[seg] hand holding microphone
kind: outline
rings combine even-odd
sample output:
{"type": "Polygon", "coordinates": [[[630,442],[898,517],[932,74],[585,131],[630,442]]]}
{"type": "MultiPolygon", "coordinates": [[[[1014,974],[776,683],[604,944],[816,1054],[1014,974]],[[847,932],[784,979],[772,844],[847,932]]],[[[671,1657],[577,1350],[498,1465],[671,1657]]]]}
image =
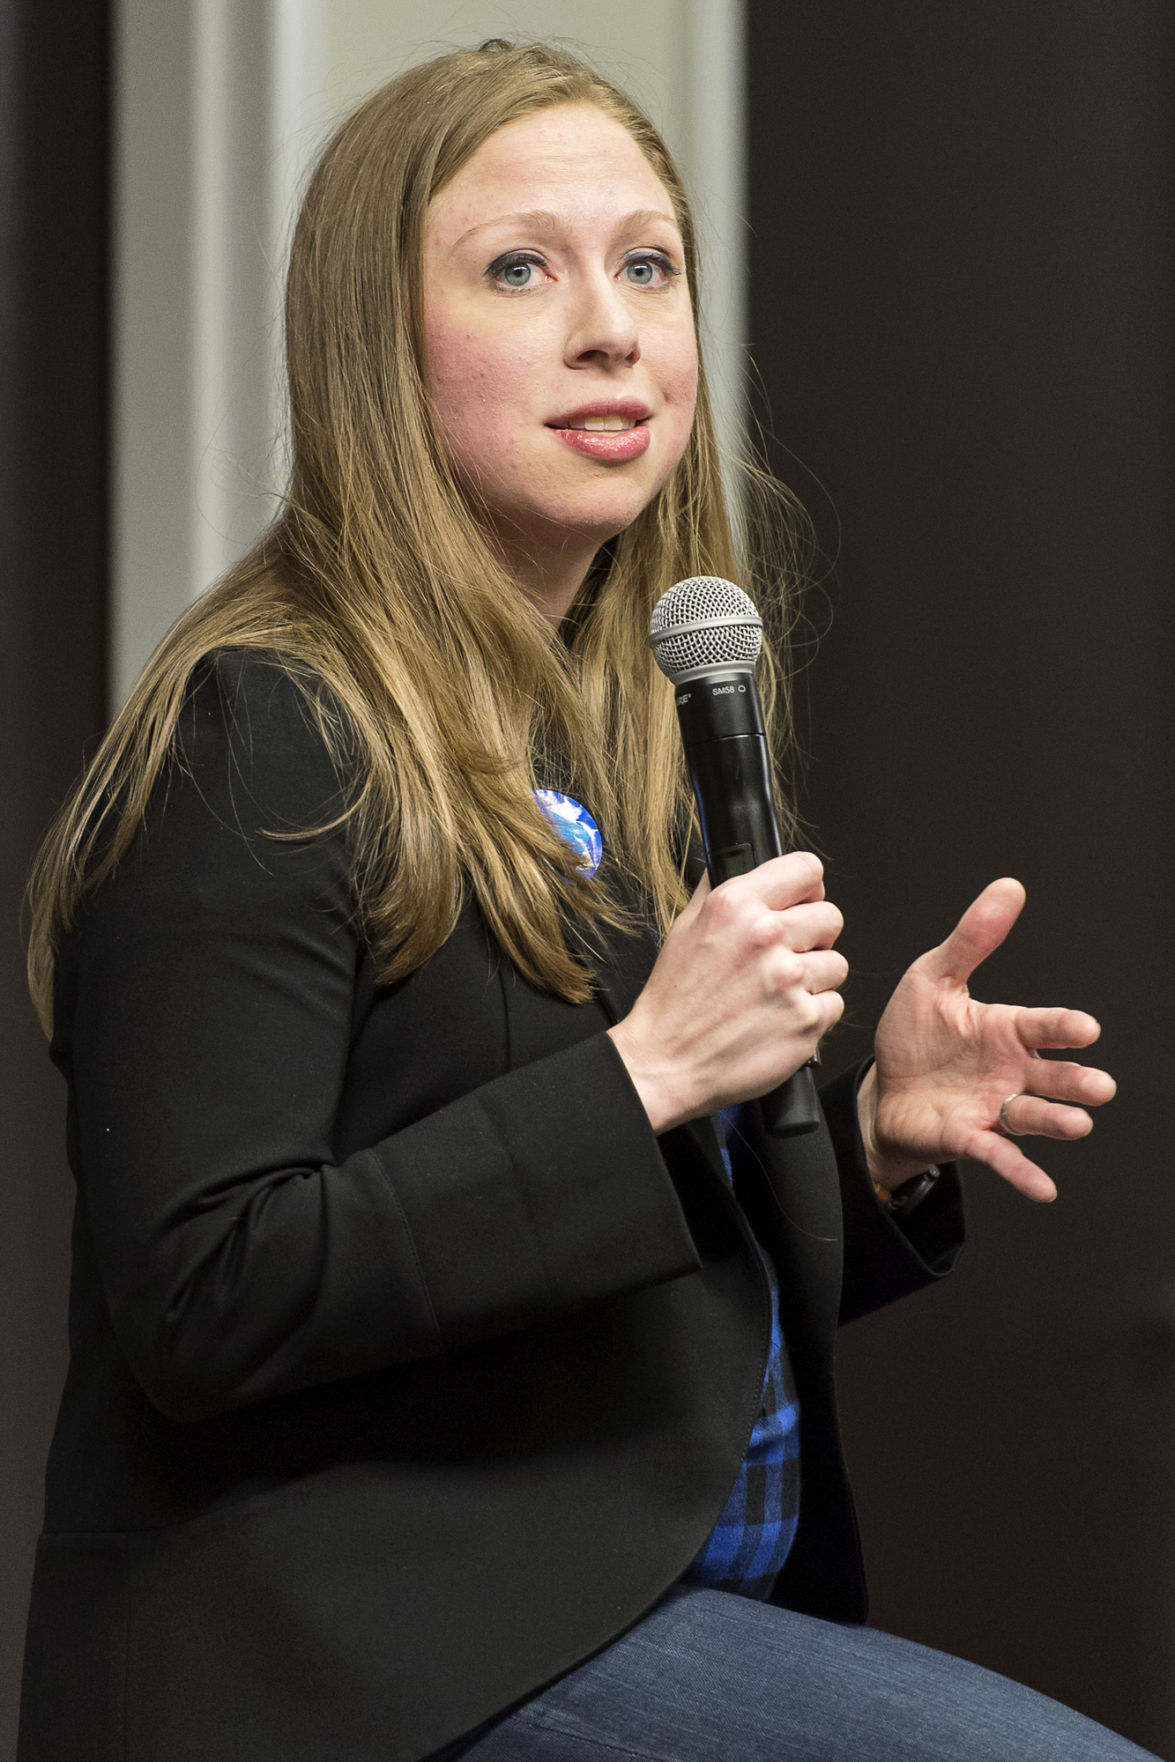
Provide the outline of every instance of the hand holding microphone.
{"type": "Polygon", "coordinates": [[[738,1101],[762,1095],[769,1128],[784,1136],[813,1130],[821,1117],[808,1062],[844,1007],[838,992],[848,965],[833,946],[843,920],[824,896],[821,865],[809,852],[784,856],[772,800],[769,763],[761,711],[752,669],[761,645],[761,623],[749,598],[730,582],[704,577],[678,583],[657,603],[650,638],[658,663],[677,687],[677,708],[707,856],[708,876],[668,936],[652,975],[631,1014],[611,1032],[657,1131],[738,1101]]]}
{"type": "Polygon", "coordinates": [[[821,865],[811,853],[799,852],[773,859],[715,889],[706,877],[668,934],[649,980],[629,1015],[610,1030],[656,1132],[800,1081],[812,1082],[805,1060],[843,1011],[839,991],[848,965],[833,945],[843,923],[838,909],[824,898],[821,865]]]}

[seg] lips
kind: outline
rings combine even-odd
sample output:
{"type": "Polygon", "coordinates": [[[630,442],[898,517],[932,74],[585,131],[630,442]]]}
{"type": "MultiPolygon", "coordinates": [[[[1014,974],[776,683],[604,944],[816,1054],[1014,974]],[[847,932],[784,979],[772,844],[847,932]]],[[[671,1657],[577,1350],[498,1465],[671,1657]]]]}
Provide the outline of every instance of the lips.
{"type": "Polygon", "coordinates": [[[620,463],[640,456],[647,450],[651,439],[648,424],[651,414],[647,406],[635,400],[607,400],[584,405],[553,420],[546,425],[558,436],[559,440],[584,456],[606,463],[620,463]]]}

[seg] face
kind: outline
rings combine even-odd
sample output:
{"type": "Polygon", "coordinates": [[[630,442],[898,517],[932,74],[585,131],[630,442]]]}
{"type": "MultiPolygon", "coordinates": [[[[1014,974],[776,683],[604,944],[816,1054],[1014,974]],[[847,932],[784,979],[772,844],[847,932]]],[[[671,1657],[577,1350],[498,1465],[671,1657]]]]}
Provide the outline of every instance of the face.
{"type": "Polygon", "coordinates": [[[557,597],[574,574],[577,587],[599,545],[626,527],[657,493],[685,448],[693,418],[697,373],[696,341],[681,240],[670,197],[625,129],[591,105],[568,103],[507,124],[483,144],[431,204],[424,237],[424,316],[427,384],[442,433],[462,477],[475,488],[501,546],[523,575],[546,577],[557,597]]]}

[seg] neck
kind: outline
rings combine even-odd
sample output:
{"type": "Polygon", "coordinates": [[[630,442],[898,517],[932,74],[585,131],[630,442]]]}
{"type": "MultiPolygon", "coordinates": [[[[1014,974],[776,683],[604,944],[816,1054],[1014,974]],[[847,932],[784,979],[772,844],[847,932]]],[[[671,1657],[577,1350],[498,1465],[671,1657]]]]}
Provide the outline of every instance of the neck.
{"type": "Polygon", "coordinates": [[[562,624],[581,589],[599,549],[599,541],[564,530],[558,533],[555,543],[540,554],[536,546],[498,534],[503,562],[523,592],[549,622],[556,627],[562,624]]]}

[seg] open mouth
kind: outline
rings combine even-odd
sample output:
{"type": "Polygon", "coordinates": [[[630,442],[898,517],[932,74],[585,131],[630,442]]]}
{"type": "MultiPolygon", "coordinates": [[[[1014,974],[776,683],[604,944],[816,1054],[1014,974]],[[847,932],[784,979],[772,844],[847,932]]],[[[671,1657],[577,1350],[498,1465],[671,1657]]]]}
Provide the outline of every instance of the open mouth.
{"type": "Polygon", "coordinates": [[[652,412],[642,399],[622,395],[588,400],[561,413],[549,420],[547,426],[558,431],[591,434],[624,434],[645,426],[651,418],[652,412]]]}
{"type": "Polygon", "coordinates": [[[614,414],[590,416],[550,425],[556,428],[588,433],[622,433],[637,427],[642,419],[614,414]]]}

